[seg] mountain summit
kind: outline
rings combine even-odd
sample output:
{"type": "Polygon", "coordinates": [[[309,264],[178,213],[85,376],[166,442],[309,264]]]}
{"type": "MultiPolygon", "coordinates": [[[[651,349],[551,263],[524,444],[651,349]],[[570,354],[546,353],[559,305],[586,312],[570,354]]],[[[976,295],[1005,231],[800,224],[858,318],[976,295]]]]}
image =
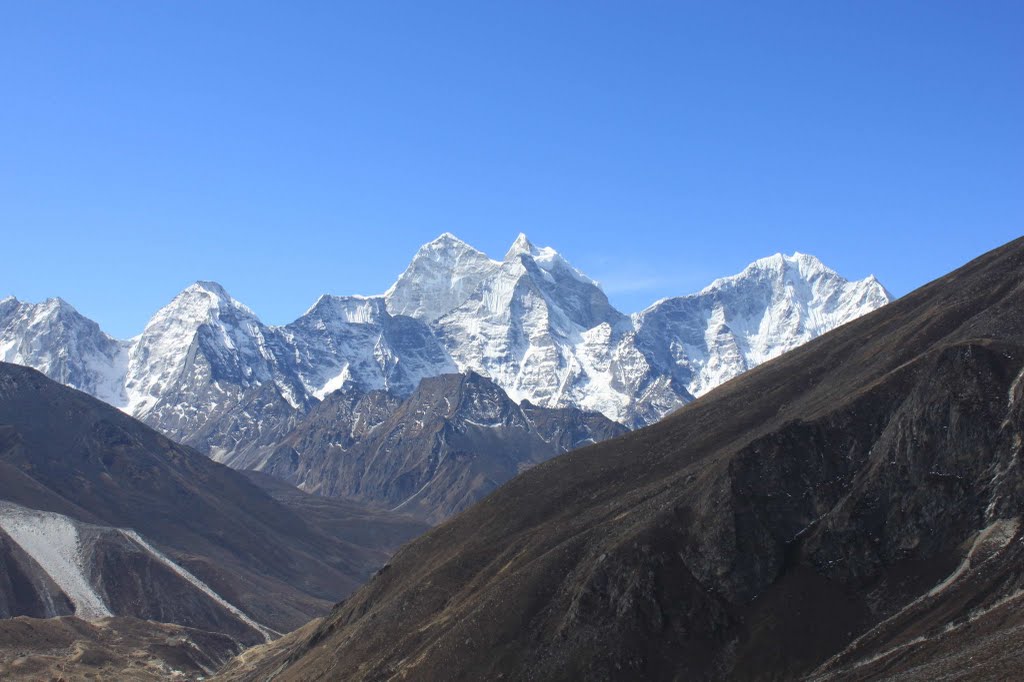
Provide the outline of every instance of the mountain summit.
{"type": "Polygon", "coordinates": [[[450,233],[444,233],[440,237],[421,247],[408,267],[384,295],[389,310],[396,315],[405,315],[430,323],[462,303],[475,292],[480,283],[492,275],[500,265],[450,233]]]}
{"type": "Polygon", "coordinates": [[[127,368],[129,343],[116,340],[104,333],[96,323],[82,315],[63,299],[53,298],[37,304],[21,302],[12,296],[0,301],[0,361],[30,366],[59,382],[89,393],[106,402],[120,407],[126,404],[124,377],[127,368]]]}

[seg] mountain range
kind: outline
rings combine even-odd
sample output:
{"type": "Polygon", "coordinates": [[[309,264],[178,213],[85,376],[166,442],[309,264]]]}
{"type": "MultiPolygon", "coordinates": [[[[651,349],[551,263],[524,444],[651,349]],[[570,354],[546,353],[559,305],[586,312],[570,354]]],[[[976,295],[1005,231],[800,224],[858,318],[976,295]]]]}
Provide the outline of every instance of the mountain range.
{"type": "Polygon", "coordinates": [[[324,295],[297,320],[285,326],[268,326],[215,282],[196,282],[151,317],[140,335],[127,341],[112,338],[60,298],[33,305],[10,298],[0,301],[0,360],[26,365],[124,410],[172,438],[233,467],[270,471],[309,491],[348,496],[389,508],[406,503],[422,518],[438,521],[465,507],[524,468],[584,444],[654,422],[729,379],[890,301],[890,296],[874,277],[850,283],[808,254],[777,255],[754,262],[739,274],[717,280],[696,294],[661,300],[640,313],[627,315],[615,309],[597,283],[573,267],[553,249],[537,247],[521,234],[499,262],[447,233],[420,248],[393,286],[378,297],[324,295]],[[504,408],[502,416],[469,414],[483,404],[465,402],[464,388],[486,385],[487,401],[504,408]],[[385,424],[390,461],[382,465],[380,433],[371,434],[367,424],[385,424]],[[344,439],[322,425],[349,415],[353,420],[344,439]],[[474,379],[438,381],[421,391],[423,382],[461,373],[474,379]],[[418,465],[403,454],[411,450],[434,453],[418,465]],[[521,424],[532,434],[524,439],[506,437],[521,424]],[[421,398],[442,389],[452,392],[427,404],[421,398]],[[561,435],[554,440],[542,434],[541,422],[561,435]],[[474,462],[473,467],[452,469],[454,461],[474,462]],[[461,454],[446,460],[456,440],[461,454]],[[482,418],[488,427],[465,426],[482,418]],[[376,463],[366,463],[368,451],[375,452],[376,463]]]}
{"type": "Polygon", "coordinates": [[[465,512],[402,548],[366,585],[321,620],[237,659],[218,680],[387,680],[391,679],[620,680],[652,679],[851,680],[1018,679],[1024,651],[1024,469],[1021,465],[1024,410],[1024,239],[1019,239],[906,296],[729,381],[650,427],[534,465],[465,512]]]}
{"type": "Polygon", "coordinates": [[[290,408],[301,411],[338,388],[385,389],[408,396],[423,378],[470,369],[492,379],[515,401],[527,400],[542,407],[575,407],[597,411],[631,428],[649,423],[734,376],[890,301],[890,296],[874,277],[850,283],[810,255],[777,255],[754,262],[738,275],[719,279],[696,294],[661,300],[638,314],[626,315],[613,308],[598,284],[574,268],[553,249],[535,247],[521,234],[501,261],[495,261],[448,233],[422,247],[388,292],[378,297],[323,296],[298,320],[282,327],[268,326],[215,282],[196,282],[152,317],[140,335],[126,342],[112,338],[60,298],[33,305],[10,297],[0,301],[0,360],[34,367],[57,381],[89,393],[144,420],[172,436],[201,430],[212,417],[207,408],[227,409],[263,386],[290,408]]]}

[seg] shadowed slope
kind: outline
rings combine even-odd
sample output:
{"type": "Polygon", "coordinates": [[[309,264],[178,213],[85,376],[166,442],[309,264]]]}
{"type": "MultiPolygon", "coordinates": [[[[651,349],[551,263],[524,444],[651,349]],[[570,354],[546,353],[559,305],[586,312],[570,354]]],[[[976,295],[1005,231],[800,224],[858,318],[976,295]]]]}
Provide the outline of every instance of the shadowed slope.
{"type": "MultiPolygon", "coordinates": [[[[216,630],[224,615],[203,598],[193,610],[181,599],[158,599],[160,594],[182,594],[182,578],[154,552],[164,553],[217,594],[262,624],[281,632],[299,626],[359,585],[385,559],[380,547],[346,541],[317,526],[315,517],[302,515],[300,505],[281,504],[242,475],[190,449],[176,444],[123,413],[83,393],[59,385],[32,369],[0,362],[0,499],[41,513],[9,512],[28,523],[26,539],[38,537],[33,528],[55,523],[84,548],[77,555],[91,557],[82,569],[115,615],[125,614],[216,630]],[[168,576],[155,585],[158,574],[168,576]]],[[[4,615],[55,615],[39,608],[34,596],[12,586],[0,586],[4,615]]],[[[6,536],[0,536],[0,560],[22,573],[39,571],[6,536]]],[[[35,579],[34,595],[45,597],[52,593],[44,579],[35,579]]],[[[405,519],[398,535],[413,536],[418,525],[405,519]]],[[[339,520],[337,509],[321,518],[339,520]]],[[[56,614],[69,613],[57,600],[56,614]]],[[[398,543],[389,538],[385,550],[398,543]]]]}
{"type": "Polygon", "coordinates": [[[224,673],[230,679],[429,679],[789,679],[814,672],[827,678],[893,655],[892,646],[920,637],[924,643],[989,607],[1015,609],[1022,563],[1015,559],[1024,486],[1019,457],[1024,431],[1024,240],[1018,240],[887,306],[733,380],[653,427],[560,457],[526,472],[466,512],[399,551],[389,566],[309,633],[266,660],[250,656],[224,673]]]}

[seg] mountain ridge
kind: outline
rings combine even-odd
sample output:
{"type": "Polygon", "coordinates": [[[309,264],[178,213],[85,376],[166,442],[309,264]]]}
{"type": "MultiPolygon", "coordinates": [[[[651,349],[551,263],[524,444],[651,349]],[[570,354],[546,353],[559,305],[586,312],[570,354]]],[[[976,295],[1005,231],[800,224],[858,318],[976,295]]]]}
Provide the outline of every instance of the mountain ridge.
{"type": "MultiPolygon", "coordinates": [[[[301,415],[330,392],[350,385],[367,391],[383,388],[409,395],[423,378],[459,371],[475,371],[493,379],[516,401],[527,399],[536,406],[592,409],[631,428],[650,423],[732,376],[892,299],[873,276],[850,283],[812,256],[778,254],[754,262],[741,273],[717,280],[695,294],[664,299],[631,316],[616,311],[595,281],[581,273],[552,248],[535,246],[521,233],[501,261],[493,260],[448,232],[422,246],[388,291],[376,296],[321,296],[304,314],[285,326],[267,325],[216,282],[200,281],[188,286],[150,319],[141,335],[126,341],[115,340],[64,302],[60,304],[74,324],[64,324],[50,310],[52,303],[28,304],[9,296],[0,303],[0,360],[29,365],[66,384],[88,392],[144,420],[173,437],[221,428],[214,422],[239,404],[247,421],[241,431],[256,431],[263,416],[259,407],[245,406],[256,393],[301,415]],[[765,274],[778,261],[781,275],[765,286],[794,289],[789,299],[759,291],[725,301],[723,291],[765,274]],[[811,321],[778,330],[775,338],[759,337],[751,325],[775,328],[792,316],[811,321]],[[834,309],[814,319],[833,298],[834,309]]],[[[274,409],[270,421],[288,421],[282,410],[274,409]]],[[[196,444],[202,447],[230,448],[224,443],[196,444]]]]}

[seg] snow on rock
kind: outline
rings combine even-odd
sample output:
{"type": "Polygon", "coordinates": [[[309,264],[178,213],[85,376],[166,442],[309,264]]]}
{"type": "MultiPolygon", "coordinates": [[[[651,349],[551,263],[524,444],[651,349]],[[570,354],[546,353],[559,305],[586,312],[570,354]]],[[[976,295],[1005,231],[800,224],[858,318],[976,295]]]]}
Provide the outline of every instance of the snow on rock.
{"type": "Polygon", "coordinates": [[[387,389],[403,394],[410,394],[423,378],[456,371],[454,364],[426,324],[408,317],[390,314],[384,297],[329,296],[325,295],[304,315],[279,331],[294,360],[294,370],[305,389],[319,400],[328,393],[350,386],[364,390],[387,389]]]}
{"type": "Polygon", "coordinates": [[[224,599],[209,586],[194,575],[159,551],[134,530],[119,530],[127,538],[133,541],[147,552],[155,559],[170,569],[216,603],[227,610],[244,623],[258,632],[268,641],[280,636],[280,634],[255,621],[235,606],[224,599]]]}
{"type": "Polygon", "coordinates": [[[85,620],[96,620],[111,616],[111,612],[88,579],[76,522],[60,514],[32,510],[7,502],[0,502],[0,528],[46,572],[57,586],[68,596],[75,608],[75,615],[85,620]]]}
{"type": "Polygon", "coordinates": [[[614,309],[599,287],[572,267],[552,249],[535,247],[521,234],[492,276],[482,281],[475,294],[436,321],[435,328],[461,371],[475,371],[494,380],[515,400],[528,399],[533,403],[549,407],[558,407],[584,403],[578,387],[586,377],[578,346],[592,345],[592,339],[585,336],[587,331],[604,324],[614,337],[629,327],[629,319],[614,309]]]}
{"type": "Polygon", "coordinates": [[[83,316],[64,300],[55,297],[39,304],[23,303],[11,296],[0,301],[0,361],[30,366],[36,368],[55,380],[71,387],[91,394],[115,406],[122,407],[126,404],[124,380],[127,367],[129,343],[115,340],[102,332],[96,323],[83,316]]]}
{"type": "Polygon", "coordinates": [[[813,256],[796,253],[791,256],[778,254],[754,262],[737,275],[716,280],[697,294],[662,300],[635,316],[636,344],[650,361],[698,397],[735,376],[889,302],[892,298],[874,277],[850,283],[813,256]]]}
{"type": "Polygon", "coordinates": [[[384,295],[388,309],[392,314],[409,316],[430,323],[462,303],[473,294],[484,280],[492,276],[501,265],[449,233],[444,234],[420,248],[407,268],[384,295]]]}
{"type": "Polygon", "coordinates": [[[201,355],[211,363],[210,380],[227,381],[243,386],[272,380],[273,356],[267,348],[267,330],[250,309],[232,298],[220,285],[212,282],[197,282],[184,290],[151,318],[131,349],[125,385],[128,400],[127,411],[136,415],[145,415],[169,390],[186,388],[190,381],[206,381],[197,364],[197,356],[201,355]]]}
{"type": "Polygon", "coordinates": [[[509,249],[503,262],[465,301],[438,318],[434,325],[461,371],[473,370],[493,379],[516,400],[526,399],[545,407],[575,406],[600,412],[631,427],[648,424],[724,382],[753,367],[890,301],[890,296],[872,276],[860,282],[848,282],[811,255],[777,255],[757,261],[737,275],[718,280],[695,295],[663,300],[629,319],[612,307],[598,285],[549,247],[537,247],[521,234],[509,249]]]}
{"type": "Polygon", "coordinates": [[[156,561],[164,565],[212,601],[261,634],[268,641],[279,634],[250,618],[194,575],[161,552],[135,531],[131,530],[85,524],[60,514],[31,509],[10,502],[0,501],[0,527],[26,554],[30,556],[72,602],[77,617],[91,621],[99,620],[114,615],[90,579],[90,558],[81,534],[115,533],[129,540],[156,561]]]}

